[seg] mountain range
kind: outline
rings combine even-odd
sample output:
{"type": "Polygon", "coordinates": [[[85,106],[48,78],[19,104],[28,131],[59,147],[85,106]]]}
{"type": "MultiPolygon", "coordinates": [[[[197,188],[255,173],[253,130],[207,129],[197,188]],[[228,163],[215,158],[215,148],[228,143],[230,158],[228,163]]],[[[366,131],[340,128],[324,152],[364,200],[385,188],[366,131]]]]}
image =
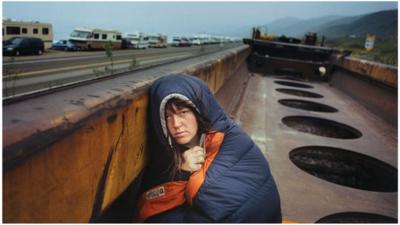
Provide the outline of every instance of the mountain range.
{"type": "Polygon", "coordinates": [[[373,34],[377,36],[377,38],[397,38],[397,10],[386,10],[373,13],[355,16],[349,16],[345,17],[341,16],[329,16],[303,20],[291,17],[281,18],[263,26],[267,32],[278,36],[283,35],[295,37],[303,37],[306,32],[316,32],[320,35],[323,35],[329,38],[346,37],[346,36],[357,37],[364,37],[368,34],[373,34]]]}

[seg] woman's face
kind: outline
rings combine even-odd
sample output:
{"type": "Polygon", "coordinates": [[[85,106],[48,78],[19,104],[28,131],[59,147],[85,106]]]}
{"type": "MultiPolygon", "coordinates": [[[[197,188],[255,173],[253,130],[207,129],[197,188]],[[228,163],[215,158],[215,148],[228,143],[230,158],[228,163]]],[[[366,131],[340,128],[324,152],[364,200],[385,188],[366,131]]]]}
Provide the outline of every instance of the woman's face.
{"type": "Polygon", "coordinates": [[[188,146],[186,147],[192,148],[198,144],[198,134],[197,136],[198,126],[196,118],[194,112],[190,108],[184,107],[179,108],[172,104],[172,109],[167,109],[166,112],[167,127],[170,134],[177,144],[188,146]]]}

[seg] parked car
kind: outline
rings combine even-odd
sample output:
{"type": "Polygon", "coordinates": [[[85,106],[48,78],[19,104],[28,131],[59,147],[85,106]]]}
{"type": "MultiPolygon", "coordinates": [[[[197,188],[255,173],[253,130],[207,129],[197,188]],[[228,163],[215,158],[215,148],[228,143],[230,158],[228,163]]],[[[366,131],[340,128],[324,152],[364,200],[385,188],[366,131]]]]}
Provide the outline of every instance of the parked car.
{"type": "Polygon", "coordinates": [[[179,45],[181,47],[190,47],[191,45],[191,43],[189,39],[187,38],[181,38],[179,45]]]}
{"type": "Polygon", "coordinates": [[[181,38],[179,37],[174,37],[172,42],[171,45],[171,46],[178,47],[180,46],[181,38]]]}
{"type": "Polygon", "coordinates": [[[80,50],[80,48],[68,40],[60,40],[53,44],[52,49],[57,50],[74,51],[80,50]]]}
{"type": "Polygon", "coordinates": [[[190,38],[190,41],[191,45],[195,45],[199,46],[203,44],[199,38],[190,38]]]}
{"type": "Polygon", "coordinates": [[[6,41],[3,46],[3,55],[16,55],[14,56],[33,54],[42,55],[44,51],[44,43],[41,39],[37,38],[27,37],[15,37],[6,41]]]}

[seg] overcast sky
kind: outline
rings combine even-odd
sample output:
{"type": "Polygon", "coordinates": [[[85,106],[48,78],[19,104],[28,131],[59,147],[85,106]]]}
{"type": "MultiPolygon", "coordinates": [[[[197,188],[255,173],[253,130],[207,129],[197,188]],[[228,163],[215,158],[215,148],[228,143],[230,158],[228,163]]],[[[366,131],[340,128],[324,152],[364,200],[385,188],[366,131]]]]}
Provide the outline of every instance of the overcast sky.
{"type": "Polygon", "coordinates": [[[306,19],[331,15],[341,15],[346,16],[357,15],[389,9],[397,9],[397,1],[387,2],[342,2],[247,2],[125,2],[34,2],[16,2],[8,1],[2,3],[3,18],[9,18],[21,20],[48,22],[53,24],[55,39],[67,38],[75,27],[92,27],[119,30],[124,33],[139,31],[156,33],[160,32],[170,34],[183,34],[206,33],[226,35],[230,33],[235,34],[235,30],[258,25],[264,25],[274,20],[286,17],[293,17],[301,19],[306,19]]]}

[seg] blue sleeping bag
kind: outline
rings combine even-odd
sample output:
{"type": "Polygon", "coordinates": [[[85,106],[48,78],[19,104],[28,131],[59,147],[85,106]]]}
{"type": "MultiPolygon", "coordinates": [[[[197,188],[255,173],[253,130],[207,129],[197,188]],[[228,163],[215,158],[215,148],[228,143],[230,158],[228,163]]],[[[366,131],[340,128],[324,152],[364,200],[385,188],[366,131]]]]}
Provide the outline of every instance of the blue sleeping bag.
{"type": "MultiPolygon", "coordinates": [[[[164,133],[161,116],[165,112],[160,112],[160,104],[165,97],[172,94],[177,94],[185,96],[196,106],[202,116],[211,126],[211,130],[224,133],[224,140],[216,157],[206,173],[206,178],[193,201],[193,205],[185,204],[148,218],[145,222],[171,222],[175,223],[186,222],[229,222],[280,223],[282,220],[279,194],[265,157],[260,150],[245,132],[233,121],[227,116],[205,83],[197,78],[186,75],[169,75],[161,78],[154,82],[150,90],[150,113],[152,128],[160,146],[168,146],[168,141],[164,133]]],[[[152,178],[152,180],[164,180],[161,178],[152,178]]],[[[150,165],[158,163],[150,160],[150,165]]],[[[169,151],[162,148],[157,151],[169,151]]],[[[160,157],[159,161],[165,160],[160,157]]]]}

